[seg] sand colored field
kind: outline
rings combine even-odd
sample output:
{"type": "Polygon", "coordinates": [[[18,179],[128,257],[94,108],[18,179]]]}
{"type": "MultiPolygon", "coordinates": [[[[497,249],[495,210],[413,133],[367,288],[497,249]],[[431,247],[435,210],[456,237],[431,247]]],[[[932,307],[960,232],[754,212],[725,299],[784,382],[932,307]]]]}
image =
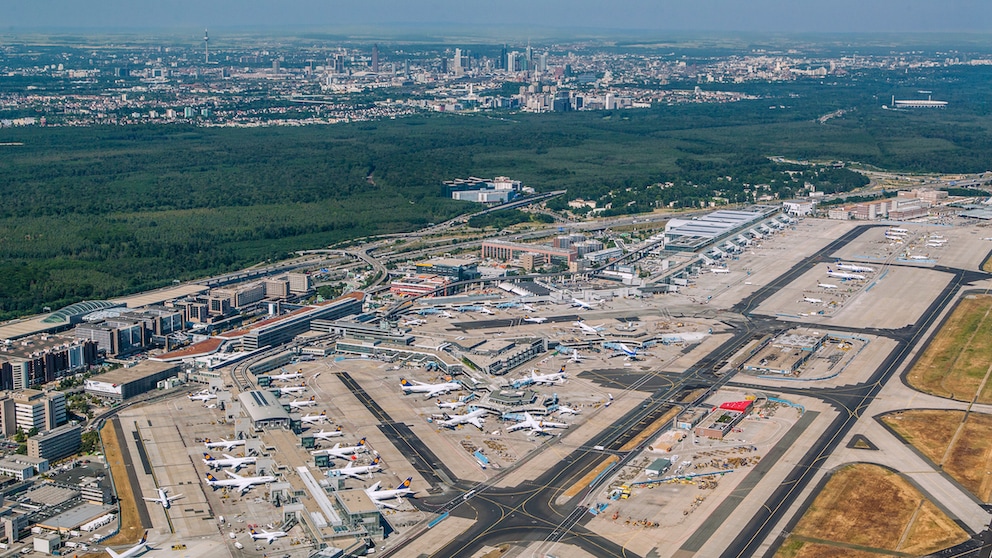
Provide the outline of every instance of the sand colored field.
{"type": "Polygon", "coordinates": [[[987,503],[992,502],[992,477],[985,472],[992,469],[992,440],[987,434],[992,428],[992,415],[977,413],[968,413],[966,421],[964,411],[946,410],[909,410],[884,416],[882,420],[919,451],[982,501],[987,503]]]}
{"type": "Polygon", "coordinates": [[[824,544],[795,537],[790,537],[787,545],[783,545],[776,554],[776,558],[877,558],[883,556],[891,556],[891,554],[884,554],[855,549],[848,546],[837,546],[829,544],[824,544]]]}
{"type": "Polygon", "coordinates": [[[605,459],[595,468],[590,471],[577,482],[567,489],[564,493],[564,497],[571,498],[577,495],[583,490],[601,473],[608,467],[619,460],[618,456],[612,455],[605,459]]]}
{"type": "Polygon", "coordinates": [[[875,465],[855,464],[844,468],[833,474],[777,554],[782,557],[815,556],[856,556],[855,552],[863,552],[865,556],[872,556],[877,552],[888,554],[922,555],[952,546],[968,539],[967,533],[929,501],[912,485],[896,473],[875,465]],[[817,551],[819,546],[836,547],[842,551],[833,554],[817,551]]]}
{"type": "Polygon", "coordinates": [[[915,388],[933,395],[970,402],[976,395],[978,403],[992,403],[992,382],[985,381],[992,371],[992,345],[987,341],[992,334],[992,296],[975,296],[964,297],[907,376],[908,383],[915,388]]]}
{"type": "Polygon", "coordinates": [[[110,470],[119,502],[121,527],[119,533],[101,543],[108,546],[123,545],[127,544],[134,545],[141,538],[142,528],[135,499],[127,472],[126,466],[113,423],[113,421],[106,421],[100,433],[104,447],[106,459],[110,470]]]}

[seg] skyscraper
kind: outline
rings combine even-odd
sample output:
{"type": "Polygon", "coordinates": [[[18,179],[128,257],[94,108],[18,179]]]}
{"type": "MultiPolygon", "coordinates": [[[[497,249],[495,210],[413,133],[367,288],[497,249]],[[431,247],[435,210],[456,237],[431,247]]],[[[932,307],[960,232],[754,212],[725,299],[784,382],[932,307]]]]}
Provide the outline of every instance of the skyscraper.
{"type": "Polygon", "coordinates": [[[457,75],[462,75],[462,53],[460,48],[456,48],[455,50],[453,62],[453,72],[457,75]]]}
{"type": "Polygon", "coordinates": [[[379,73],[379,49],[377,44],[373,44],[371,63],[371,69],[373,73],[379,73]]]}

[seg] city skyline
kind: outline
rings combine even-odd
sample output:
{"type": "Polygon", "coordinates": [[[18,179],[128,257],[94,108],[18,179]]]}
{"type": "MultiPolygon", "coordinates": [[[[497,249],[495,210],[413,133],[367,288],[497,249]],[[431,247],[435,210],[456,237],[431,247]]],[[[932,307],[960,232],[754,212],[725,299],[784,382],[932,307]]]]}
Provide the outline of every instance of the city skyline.
{"type": "Polygon", "coordinates": [[[700,3],[654,2],[647,0],[626,0],[608,5],[590,0],[548,0],[537,5],[521,0],[510,0],[497,4],[480,4],[441,0],[402,1],[385,0],[374,5],[350,4],[346,6],[321,0],[292,0],[276,5],[258,0],[220,0],[205,4],[188,0],[176,0],[167,4],[150,4],[137,12],[131,3],[123,0],[86,1],[52,0],[34,3],[5,3],[6,31],[79,29],[108,30],[201,28],[205,27],[272,29],[296,27],[329,30],[386,28],[430,31],[454,27],[477,28],[510,28],[522,32],[540,29],[576,32],[664,32],[681,31],[704,32],[836,33],[932,33],[953,32],[986,33],[992,31],[992,4],[975,0],[953,0],[941,3],[919,0],[895,0],[817,2],[808,0],[755,0],[745,3],[732,0],[708,0],[700,3]]]}

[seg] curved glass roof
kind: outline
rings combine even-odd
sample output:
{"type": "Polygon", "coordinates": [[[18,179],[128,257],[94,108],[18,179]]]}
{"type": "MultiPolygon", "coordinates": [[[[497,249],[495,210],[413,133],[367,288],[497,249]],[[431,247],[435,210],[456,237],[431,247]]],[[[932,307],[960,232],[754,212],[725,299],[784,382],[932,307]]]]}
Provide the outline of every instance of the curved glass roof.
{"type": "Polygon", "coordinates": [[[97,310],[114,307],[121,306],[121,302],[104,301],[84,301],[67,306],[53,313],[41,321],[44,323],[66,323],[70,322],[72,317],[77,316],[81,316],[97,310]]]}

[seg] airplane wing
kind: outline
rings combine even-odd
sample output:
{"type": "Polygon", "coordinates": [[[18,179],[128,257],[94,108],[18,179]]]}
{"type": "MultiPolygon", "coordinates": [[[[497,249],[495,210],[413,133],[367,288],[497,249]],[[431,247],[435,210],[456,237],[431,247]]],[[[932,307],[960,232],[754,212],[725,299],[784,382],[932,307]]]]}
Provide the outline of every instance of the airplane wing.
{"type": "Polygon", "coordinates": [[[483,423],[482,419],[478,417],[473,417],[475,418],[468,419],[468,422],[472,424],[481,430],[482,428],[483,430],[483,423]]]}
{"type": "Polygon", "coordinates": [[[244,477],[243,477],[225,469],[225,473],[229,475],[231,478],[239,480],[244,480],[244,477]]]}
{"type": "Polygon", "coordinates": [[[161,504],[162,500],[163,499],[157,498],[152,498],[144,497],[143,499],[147,501],[160,502],[161,504]]]}
{"type": "Polygon", "coordinates": [[[398,509],[398,506],[386,502],[381,500],[378,500],[374,498],[372,498],[373,502],[377,505],[383,507],[395,510],[398,509]]]}

